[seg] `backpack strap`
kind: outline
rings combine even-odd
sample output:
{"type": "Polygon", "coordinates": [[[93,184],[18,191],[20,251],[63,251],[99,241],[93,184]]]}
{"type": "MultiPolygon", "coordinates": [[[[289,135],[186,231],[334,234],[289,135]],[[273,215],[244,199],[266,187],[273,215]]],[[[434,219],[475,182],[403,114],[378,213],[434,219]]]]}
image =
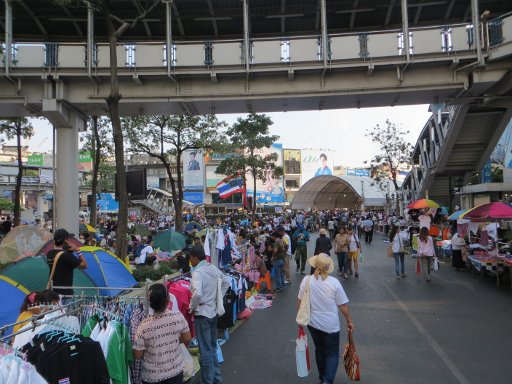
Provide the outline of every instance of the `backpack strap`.
{"type": "Polygon", "coordinates": [[[53,264],[49,278],[46,288],[46,289],[50,289],[52,284],[53,277],[55,272],[56,266],[61,256],[64,252],[65,251],[61,251],[54,257],[53,262],[53,264]]]}

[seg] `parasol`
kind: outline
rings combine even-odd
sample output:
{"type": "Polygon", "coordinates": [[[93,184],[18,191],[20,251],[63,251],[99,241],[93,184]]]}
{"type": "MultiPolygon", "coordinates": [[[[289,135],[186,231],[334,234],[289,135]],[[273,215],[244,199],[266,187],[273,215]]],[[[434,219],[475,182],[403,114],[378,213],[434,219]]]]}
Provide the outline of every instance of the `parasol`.
{"type": "Polygon", "coordinates": [[[449,220],[454,221],[460,218],[462,218],[463,215],[469,211],[467,210],[460,210],[455,212],[446,219],[449,220]]]}
{"type": "Polygon", "coordinates": [[[407,208],[414,209],[436,208],[437,208],[441,207],[435,201],[427,199],[421,199],[412,202],[408,204],[407,208]]]}
{"type": "Polygon", "coordinates": [[[459,217],[474,221],[490,221],[498,219],[512,219],[512,207],[511,205],[499,202],[493,202],[480,205],[468,211],[464,214],[459,217]]]}
{"type": "Polygon", "coordinates": [[[38,227],[23,225],[14,228],[9,232],[0,245],[0,263],[5,264],[18,260],[28,256],[33,256],[37,254],[38,250],[48,242],[52,237],[51,233],[44,229],[38,227]]]}
{"type": "Polygon", "coordinates": [[[80,233],[81,232],[87,232],[94,233],[96,232],[95,228],[88,224],[84,223],[80,223],[79,226],[80,233]]]}

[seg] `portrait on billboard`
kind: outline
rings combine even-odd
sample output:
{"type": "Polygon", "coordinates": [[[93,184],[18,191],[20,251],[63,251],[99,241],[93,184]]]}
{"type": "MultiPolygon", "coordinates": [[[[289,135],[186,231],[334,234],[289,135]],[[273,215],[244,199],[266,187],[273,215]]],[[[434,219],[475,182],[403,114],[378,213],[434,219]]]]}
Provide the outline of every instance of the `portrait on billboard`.
{"type": "Polygon", "coordinates": [[[321,153],[319,157],[320,162],[320,166],[315,173],[315,176],[332,175],[332,171],[330,167],[328,165],[328,161],[327,156],[325,153],[321,153]]]}
{"type": "Polygon", "coordinates": [[[196,159],[197,152],[190,152],[188,165],[187,169],[190,171],[196,171],[200,170],[200,165],[198,161],[196,159]]]}

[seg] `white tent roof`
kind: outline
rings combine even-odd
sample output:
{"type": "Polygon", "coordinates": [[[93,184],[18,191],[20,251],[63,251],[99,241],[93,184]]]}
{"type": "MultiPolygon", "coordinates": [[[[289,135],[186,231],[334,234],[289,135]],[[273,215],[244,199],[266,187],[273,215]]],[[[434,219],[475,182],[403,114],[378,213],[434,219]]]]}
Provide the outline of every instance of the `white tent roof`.
{"type": "Polygon", "coordinates": [[[319,209],[352,208],[359,208],[362,200],[363,189],[364,191],[364,202],[365,206],[384,206],[386,201],[385,195],[376,184],[374,185],[375,181],[369,177],[347,176],[319,176],[313,178],[303,185],[296,194],[291,204],[293,209],[319,209]]]}

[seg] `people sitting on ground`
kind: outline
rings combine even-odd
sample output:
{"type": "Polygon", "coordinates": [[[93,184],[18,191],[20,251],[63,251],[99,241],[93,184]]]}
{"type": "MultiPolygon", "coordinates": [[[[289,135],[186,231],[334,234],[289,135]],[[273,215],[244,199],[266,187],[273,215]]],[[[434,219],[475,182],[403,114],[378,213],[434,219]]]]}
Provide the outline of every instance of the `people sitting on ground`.
{"type": "Polygon", "coordinates": [[[152,265],[156,260],[156,254],[153,248],[153,241],[152,237],[148,237],[145,246],[142,250],[139,257],[135,259],[135,261],[137,265],[152,265]]]}

